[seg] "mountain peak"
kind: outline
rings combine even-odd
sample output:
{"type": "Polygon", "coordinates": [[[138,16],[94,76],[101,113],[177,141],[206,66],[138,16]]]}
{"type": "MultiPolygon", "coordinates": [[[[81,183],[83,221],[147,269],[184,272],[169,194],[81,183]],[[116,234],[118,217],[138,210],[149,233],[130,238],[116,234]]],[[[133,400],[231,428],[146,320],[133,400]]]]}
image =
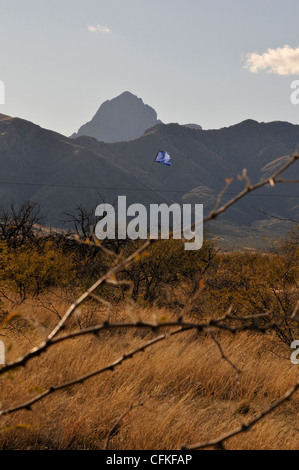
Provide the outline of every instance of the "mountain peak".
{"type": "Polygon", "coordinates": [[[117,99],[125,97],[135,99],[141,100],[142,102],[141,98],[138,98],[137,95],[135,95],[129,91],[125,91],[119,95],[115,98],[113,99],[117,99]]]}
{"type": "Polygon", "coordinates": [[[144,103],[142,99],[128,91],[125,91],[118,96],[110,100],[105,101],[100,107],[91,121],[85,124],[79,129],[78,133],[73,134],[71,137],[78,137],[84,135],[96,138],[97,140],[109,143],[133,140],[139,137],[148,129],[161,122],[157,118],[157,114],[155,110],[148,105],[144,103]]]}

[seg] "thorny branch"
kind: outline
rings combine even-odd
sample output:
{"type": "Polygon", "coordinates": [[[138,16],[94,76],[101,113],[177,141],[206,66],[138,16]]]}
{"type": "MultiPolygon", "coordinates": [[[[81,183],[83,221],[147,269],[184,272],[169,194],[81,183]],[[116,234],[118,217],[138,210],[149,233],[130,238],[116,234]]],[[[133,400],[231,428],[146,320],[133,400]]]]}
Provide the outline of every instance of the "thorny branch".
{"type": "Polygon", "coordinates": [[[284,394],[283,397],[279,399],[271,405],[266,408],[261,412],[254,418],[248,422],[244,423],[234,430],[220,437],[213,440],[189,446],[183,447],[182,450],[198,450],[210,447],[217,449],[225,450],[224,443],[228,440],[236,436],[241,433],[247,432],[251,430],[253,426],[259,422],[265,417],[292,397],[292,396],[299,388],[299,380],[295,385],[284,394]]]}
{"type": "MultiPolygon", "coordinates": [[[[186,331],[195,330],[198,332],[209,332],[211,335],[211,327],[220,328],[218,329],[228,331],[233,334],[244,331],[256,331],[263,333],[272,328],[271,324],[264,326],[260,326],[255,323],[255,320],[265,318],[267,314],[263,315],[258,315],[250,317],[234,317],[227,315],[217,320],[211,320],[207,323],[203,324],[185,323],[183,321],[173,322],[167,322],[159,324],[145,323],[141,322],[130,324],[112,324],[106,323],[97,327],[93,327],[68,334],[62,337],[58,337],[48,344],[48,348],[53,345],[65,340],[83,335],[83,334],[98,333],[102,330],[110,328],[116,329],[125,328],[149,328],[153,329],[179,326],[179,328],[160,335],[148,341],[141,346],[125,354],[106,366],[68,382],[53,386],[33,399],[23,404],[7,409],[0,411],[0,416],[10,414],[25,409],[29,411],[34,404],[42,400],[48,396],[61,390],[77,384],[81,384],[91,378],[102,374],[108,371],[114,371],[117,366],[132,358],[139,353],[144,351],[154,345],[186,331]],[[232,318],[243,322],[246,320],[253,320],[248,325],[244,324],[233,326],[229,326],[222,323],[224,321],[232,318]]],[[[229,362],[236,370],[236,367],[229,361],[229,362]]],[[[228,359],[223,355],[226,360],[228,359]]]]}
{"type": "Polygon", "coordinates": [[[38,347],[34,348],[27,354],[13,362],[6,365],[0,370],[0,375],[1,375],[18,367],[24,366],[33,358],[39,356],[53,346],[64,341],[81,336],[89,334],[97,334],[104,330],[111,329],[121,329],[140,328],[151,329],[155,331],[160,328],[173,327],[180,326],[186,329],[196,329],[199,333],[209,328],[214,327],[228,332],[235,333],[247,330],[263,332],[271,328],[275,325],[271,323],[266,326],[261,326],[254,323],[250,325],[230,326],[224,323],[226,320],[253,321],[268,317],[268,314],[261,314],[245,317],[240,317],[232,316],[228,314],[218,319],[212,319],[205,323],[200,324],[189,322],[184,322],[181,318],[179,321],[155,323],[148,322],[118,323],[110,323],[107,321],[102,324],[70,332],[66,334],[51,338],[48,336],[47,340],[38,347]]]}
{"type": "Polygon", "coordinates": [[[21,405],[17,406],[4,410],[0,411],[0,416],[9,414],[25,409],[29,411],[34,404],[42,400],[48,396],[68,387],[78,384],[83,384],[86,380],[104,373],[105,372],[110,371],[114,372],[116,368],[139,353],[144,351],[154,345],[168,338],[176,335],[182,332],[189,330],[191,328],[180,328],[165,334],[163,334],[145,343],[141,346],[123,355],[116,360],[104,367],[87,374],[71,381],[63,383],[63,384],[51,387],[47,390],[33,399],[21,405]]]}

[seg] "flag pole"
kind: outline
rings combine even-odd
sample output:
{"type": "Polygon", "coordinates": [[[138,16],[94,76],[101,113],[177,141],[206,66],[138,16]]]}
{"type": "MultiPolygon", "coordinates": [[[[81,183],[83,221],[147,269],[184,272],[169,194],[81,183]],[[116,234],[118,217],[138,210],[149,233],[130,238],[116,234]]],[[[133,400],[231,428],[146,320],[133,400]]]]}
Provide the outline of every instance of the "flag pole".
{"type": "MultiPolygon", "coordinates": [[[[161,152],[159,149],[158,151],[152,162],[152,163],[148,171],[145,179],[143,185],[144,183],[144,187],[146,185],[148,181],[152,170],[155,162],[157,161],[157,158],[160,152],[161,152]]],[[[141,196],[141,191],[140,194],[138,202],[140,202],[141,196]]]]}
{"type": "MultiPolygon", "coordinates": [[[[150,176],[150,174],[151,172],[157,157],[158,153],[157,153],[153,160],[151,165],[148,171],[143,184],[144,184],[144,186],[146,185],[150,176]]],[[[138,202],[139,204],[142,194],[142,192],[140,192],[140,196],[139,197],[138,202]]]]}
{"type": "Polygon", "coordinates": [[[148,180],[153,167],[157,157],[158,153],[157,154],[156,156],[155,156],[150,168],[147,173],[147,175],[145,179],[144,184],[146,184],[148,180]]]}

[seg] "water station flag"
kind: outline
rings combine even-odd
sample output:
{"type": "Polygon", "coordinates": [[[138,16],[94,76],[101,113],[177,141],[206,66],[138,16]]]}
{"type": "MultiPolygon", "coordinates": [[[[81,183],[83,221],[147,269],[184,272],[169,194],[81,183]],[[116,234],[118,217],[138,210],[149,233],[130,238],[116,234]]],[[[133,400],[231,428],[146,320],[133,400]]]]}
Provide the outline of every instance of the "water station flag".
{"type": "Polygon", "coordinates": [[[156,162],[170,166],[172,166],[171,161],[170,155],[165,151],[162,151],[160,150],[157,155],[155,161],[156,162]]]}

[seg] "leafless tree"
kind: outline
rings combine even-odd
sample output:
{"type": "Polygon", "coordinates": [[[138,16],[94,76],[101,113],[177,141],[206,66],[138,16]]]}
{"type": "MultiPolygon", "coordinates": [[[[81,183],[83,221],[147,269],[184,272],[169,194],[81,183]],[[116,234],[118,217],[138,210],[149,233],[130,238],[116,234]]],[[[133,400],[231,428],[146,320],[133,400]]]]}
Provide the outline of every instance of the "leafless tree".
{"type": "Polygon", "coordinates": [[[9,208],[0,207],[0,239],[5,241],[11,245],[15,246],[23,244],[25,242],[34,238],[40,230],[39,224],[41,223],[43,217],[41,215],[39,203],[27,201],[27,202],[17,207],[14,203],[10,204],[9,208]]]}

